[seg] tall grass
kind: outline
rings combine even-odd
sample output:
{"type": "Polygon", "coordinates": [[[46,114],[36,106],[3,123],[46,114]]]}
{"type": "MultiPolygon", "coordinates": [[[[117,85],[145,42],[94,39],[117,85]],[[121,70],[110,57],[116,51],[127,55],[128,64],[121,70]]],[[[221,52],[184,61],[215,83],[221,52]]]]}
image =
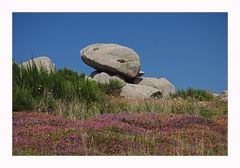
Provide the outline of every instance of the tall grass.
{"type": "Polygon", "coordinates": [[[179,97],[185,99],[193,99],[201,101],[206,101],[213,100],[214,98],[213,94],[212,94],[209,92],[205,90],[196,89],[190,88],[189,88],[185,90],[179,90],[174,94],[170,96],[174,98],[175,98],[179,97]]]}
{"type": "Polygon", "coordinates": [[[39,69],[33,61],[32,66],[22,67],[13,62],[13,111],[42,111],[50,113],[60,114],[66,117],[80,119],[91,116],[91,114],[107,112],[108,106],[108,98],[106,94],[107,91],[111,90],[112,86],[107,84],[103,85],[97,83],[93,81],[86,79],[84,74],[79,75],[78,73],[66,68],[58,70],[54,72],[50,72],[45,71],[43,67],[39,69]]]}
{"type": "Polygon", "coordinates": [[[227,102],[221,101],[217,99],[208,102],[208,101],[204,102],[193,100],[185,100],[181,98],[163,99],[127,99],[115,97],[111,97],[111,104],[110,102],[111,108],[111,112],[114,113],[137,113],[156,112],[162,114],[168,115],[177,114],[184,114],[191,115],[200,116],[208,118],[212,118],[220,116],[227,114],[227,102]]]}

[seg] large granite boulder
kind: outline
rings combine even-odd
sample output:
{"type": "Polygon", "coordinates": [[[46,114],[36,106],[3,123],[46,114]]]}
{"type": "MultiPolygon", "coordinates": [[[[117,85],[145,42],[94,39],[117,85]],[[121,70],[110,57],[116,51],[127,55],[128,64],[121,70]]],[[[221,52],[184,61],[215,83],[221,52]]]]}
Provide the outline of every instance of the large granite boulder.
{"type": "Polygon", "coordinates": [[[48,73],[52,72],[56,70],[55,64],[53,63],[51,59],[45,56],[39,56],[41,57],[37,57],[29,60],[21,64],[18,65],[25,68],[31,67],[35,64],[38,70],[42,69],[48,72],[48,73]]]}
{"type": "Polygon", "coordinates": [[[83,62],[99,71],[102,71],[107,72],[113,74],[119,74],[123,76],[128,79],[131,79],[135,77],[139,74],[140,66],[140,60],[138,55],[134,50],[127,47],[116,44],[103,44],[99,43],[101,44],[93,44],[88,46],[84,48],[80,51],[80,55],[83,62]]]}
{"type": "Polygon", "coordinates": [[[91,73],[90,76],[94,81],[104,84],[108,84],[111,80],[115,80],[119,82],[122,85],[120,86],[124,86],[126,84],[123,77],[122,77],[118,75],[114,75],[108,74],[104,72],[101,72],[95,71],[91,73]]]}
{"type": "Polygon", "coordinates": [[[156,89],[162,93],[162,97],[165,98],[167,98],[171,95],[169,94],[174,94],[176,91],[175,86],[170,82],[166,79],[164,78],[158,78],[142,77],[136,77],[138,78],[134,79],[133,83],[135,84],[148,86],[156,89]]]}
{"type": "Polygon", "coordinates": [[[128,98],[157,98],[161,97],[161,92],[158,90],[154,88],[147,86],[143,85],[127,84],[122,88],[121,94],[120,92],[120,96],[121,96],[128,98]]]}

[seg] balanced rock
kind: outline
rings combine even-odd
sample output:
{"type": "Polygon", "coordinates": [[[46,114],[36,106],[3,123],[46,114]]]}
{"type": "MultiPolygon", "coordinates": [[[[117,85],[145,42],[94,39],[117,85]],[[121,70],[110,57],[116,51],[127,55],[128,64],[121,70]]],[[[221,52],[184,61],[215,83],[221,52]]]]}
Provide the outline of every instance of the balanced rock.
{"type": "Polygon", "coordinates": [[[134,50],[127,47],[116,44],[106,44],[101,43],[97,44],[93,44],[88,46],[84,48],[80,51],[80,55],[83,62],[99,71],[102,71],[107,72],[113,74],[119,74],[123,76],[128,79],[131,79],[137,76],[139,72],[140,68],[140,60],[138,55],[134,50]]]}
{"type": "Polygon", "coordinates": [[[162,93],[162,97],[165,98],[167,98],[171,95],[169,94],[174,94],[176,90],[174,85],[166,79],[164,78],[158,78],[142,77],[138,77],[132,82],[135,84],[148,86],[156,89],[162,93]]]}
{"type": "Polygon", "coordinates": [[[120,81],[118,82],[122,85],[120,86],[124,86],[126,84],[124,80],[125,79],[118,75],[111,75],[104,72],[99,72],[95,71],[91,73],[90,76],[93,80],[100,83],[104,84],[108,83],[107,84],[112,80],[113,80],[120,81]]]}
{"type": "Polygon", "coordinates": [[[161,92],[158,90],[154,88],[147,86],[143,85],[127,84],[122,88],[121,94],[120,92],[120,96],[122,96],[128,98],[148,98],[161,97],[161,92]]]}
{"type": "Polygon", "coordinates": [[[45,56],[39,56],[41,57],[37,57],[29,60],[21,64],[18,65],[25,68],[31,67],[35,64],[37,69],[39,70],[42,69],[48,72],[48,73],[52,72],[56,70],[55,64],[53,63],[51,59],[45,56]]]}

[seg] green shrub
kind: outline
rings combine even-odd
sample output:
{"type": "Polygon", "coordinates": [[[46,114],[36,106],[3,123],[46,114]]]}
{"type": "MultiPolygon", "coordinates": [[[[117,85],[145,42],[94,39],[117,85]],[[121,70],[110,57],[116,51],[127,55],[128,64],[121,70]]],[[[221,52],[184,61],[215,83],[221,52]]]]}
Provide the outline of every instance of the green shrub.
{"type": "Polygon", "coordinates": [[[171,95],[171,97],[176,98],[176,97],[180,97],[184,99],[193,99],[201,101],[206,101],[213,100],[214,98],[214,96],[210,93],[208,91],[204,90],[189,88],[185,90],[178,90],[175,94],[171,95]]]}
{"type": "Polygon", "coordinates": [[[21,81],[20,76],[20,69],[18,65],[14,62],[14,59],[13,62],[12,67],[13,65],[12,69],[13,75],[13,88],[14,88],[20,85],[20,79],[21,81]]]}
{"type": "Polygon", "coordinates": [[[72,71],[71,69],[65,68],[64,69],[60,69],[56,72],[61,76],[62,76],[63,80],[67,80],[68,81],[74,82],[78,79],[84,79],[85,77],[85,75],[83,74],[80,75],[76,72],[72,71]]]}
{"type": "Polygon", "coordinates": [[[33,110],[35,105],[35,101],[31,94],[31,91],[28,89],[27,89],[16,87],[15,89],[14,87],[13,94],[13,111],[22,111],[27,110],[25,111],[33,110]]]}
{"type": "Polygon", "coordinates": [[[87,79],[82,81],[81,82],[79,86],[80,90],[80,98],[87,103],[95,102],[99,102],[104,98],[104,94],[99,87],[99,86],[95,81],[91,81],[87,79]]]}
{"type": "MultiPolygon", "coordinates": [[[[64,68],[64,69],[57,70],[54,72],[47,72],[42,68],[38,69],[34,62],[33,62],[31,66],[24,67],[18,66],[13,60],[13,110],[16,111],[33,110],[50,113],[59,114],[65,117],[69,118],[78,119],[82,119],[90,117],[108,111],[109,107],[108,103],[108,99],[105,91],[102,86],[94,81],[86,80],[84,74],[80,74],[69,69],[64,68]]],[[[106,88],[110,86],[105,85],[106,88]]]]}
{"type": "Polygon", "coordinates": [[[117,94],[116,92],[120,91],[120,90],[125,84],[117,80],[110,80],[109,83],[103,84],[101,84],[101,87],[106,94],[112,94],[116,95],[117,94]]]}

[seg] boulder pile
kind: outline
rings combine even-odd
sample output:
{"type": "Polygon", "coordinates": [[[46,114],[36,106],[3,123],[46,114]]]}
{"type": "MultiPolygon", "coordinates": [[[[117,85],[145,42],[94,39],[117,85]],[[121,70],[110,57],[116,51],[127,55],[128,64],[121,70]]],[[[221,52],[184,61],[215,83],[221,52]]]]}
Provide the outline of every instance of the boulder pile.
{"type": "Polygon", "coordinates": [[[93,44],[88,46],[84,48],[80,51],[80,56],[83,62],[88,65],[97,70],[91,73],[88,79],[96,81],[100,83],[109,83],[110,80],[117,80],[123,84],[120,95],[121,96],[129,98],[151,98],[155,97],[168,98],[170,95],[175,93],[175,86],[165,78],[156,78],[144,77],[144,72],[140,69],[141,67],[139,55],[132,49],[121,45],[115,44],[93,44]]]}

